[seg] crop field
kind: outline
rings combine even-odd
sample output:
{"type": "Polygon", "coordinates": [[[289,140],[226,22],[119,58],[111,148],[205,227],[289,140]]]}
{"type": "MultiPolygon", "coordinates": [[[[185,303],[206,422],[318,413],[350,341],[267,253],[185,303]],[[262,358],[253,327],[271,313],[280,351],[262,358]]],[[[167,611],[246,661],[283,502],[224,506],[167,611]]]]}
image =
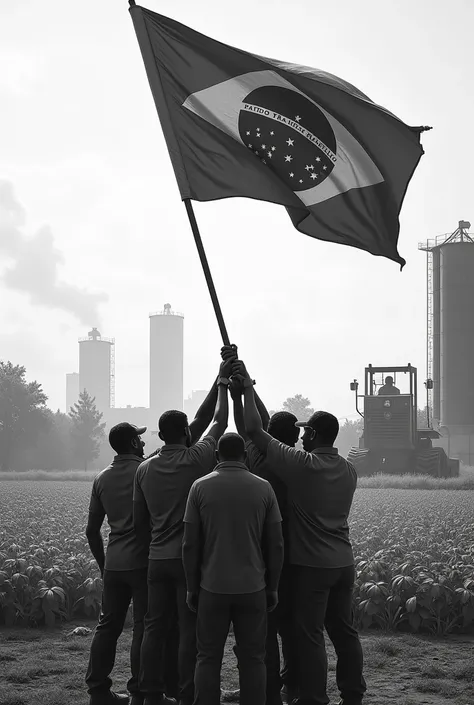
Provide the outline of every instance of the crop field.
{"type": "MultiPolygon", "coordinates": [[[[350,523],[358,574],[354,599],[356,620],[361,628],[418,632],[439,635],[454,633],[474,633],[474,494],[470,492],[359,489],[356,493],[350,523]]],[[[84,533],[91,484],[86,482],[22,482],[0,482],[0,625],[53,626],[60,622],[95,617],[100,610],[101,582],[98,570],[88,548],[84,533]]]]}
{"type": "MultiPolygon", "coordinates": [[[[465,491],[374,489],[359,489],[356,493],[351,519],[352,536],[358,569],[354,611],[361,631],[367,685],[366,705],[443,705],[447,702],[462,705],[474,702],[474,493],[465,491]]],[[[84,535],[91,482],[43,481],[0,482],[0,705],[84,705],[88,702],[84,681],[91,636],[101,599],[101,582],[84,535]],[[86,634],[76,636],[72,630],[79,625],[87,625],[86,634]]],[[[124,692],[129,672],[128,653],[131,635],[128,625],[119,641],[113,687],[124,692]]],[[[223,659],[222,682],[224,688],[236,688],[239,682],[230,634],[223,659]]],[[[337,701],[334,651],[328,642],[329,674],[328,691],[332,703],[337,701]]]]}

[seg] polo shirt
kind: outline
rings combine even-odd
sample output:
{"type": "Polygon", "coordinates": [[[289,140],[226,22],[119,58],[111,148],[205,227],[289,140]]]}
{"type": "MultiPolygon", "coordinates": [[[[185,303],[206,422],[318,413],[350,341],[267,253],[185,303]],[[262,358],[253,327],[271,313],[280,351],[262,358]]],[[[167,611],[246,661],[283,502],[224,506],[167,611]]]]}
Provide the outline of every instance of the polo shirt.
{"type": "Polygon", "coordinates": [[[316,448],[311,453],[290,447],[272,438],[267,449],[266,462],[275,474],[284,481],[288,489],[288,547],[290,564],[322,568],[337,568],[352,565],[354,560],[349,534],[348,519],[357,482],[357,475],[353,466],[339,455],[336,448],[316,448]]]}
{"type": "MultiPolygon", "coordinates": [[[[288,541],[288,490],[285,483],[274,471],[266,460],[266,456],[250,441],[246,445],[247,456],[246,463],[250,472],[268,481],[274,491],[282,518],[282,530],[286,548],[288,541]]],[[[285,564],[288,559],[288,552],[285,550],[285,564]]]]}
{"type": "Polygon", "coordinates": [[[189,491],[195,480],[209,473],[216,465],[216,442],[213,437],[207,436],[190,447],[178,444],[164,445],[156,455],[142,462],[137,472],[134,490],[134,502],[145,504],[151,519],[151,538],[149,556],[150,560],[173,559],[181,559],[184,530],[183,520],[189,491]]]}
{"type": "Polygon", "coordinates": [[[273,489],[267,481],[249,472],[245,464],[236,462],[222,462],[217,465],[214,471],[194,483],[189,493],[184,520],[189,523],[199,523],[202,529],[203,549],[201,568],[201,587],[209,592],[223,594],[244,594],[253,593],[264,589],[266,568],[262,548],[263,529],[266,523],[281,522],[281,516],[273,489]]]}
{"type": "Polygon", "coordinates": [[[133,525],[133,495],[134,481],[137,470],[143,458],[130,454],[115,455],[110,465],[98,474],[93,482],[89,508],[89,512],[107,518],[110,530],[105,558],[105,569],[116,571],[132,570],[147,567],[147,548],[140,544],[136,537],[133,525]]]}

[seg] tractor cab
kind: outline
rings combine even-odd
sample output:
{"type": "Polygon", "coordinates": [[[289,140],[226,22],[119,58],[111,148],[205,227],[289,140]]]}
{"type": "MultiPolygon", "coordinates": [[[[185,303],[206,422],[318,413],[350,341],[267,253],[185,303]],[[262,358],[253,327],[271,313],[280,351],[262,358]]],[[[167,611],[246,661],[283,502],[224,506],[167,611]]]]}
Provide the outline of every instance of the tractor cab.
{"type": "Polygon", "coordinates": [[[370,365],[365,368],[365,376],[364,395],[358,395],[358,384],[355,379],[350,388],[356,393],[356,408],[364,419],[364,432],[363,447],[378,450],[414,450],[417,442],[417,369],[410,364],[405,367],[374,367],[370,365]],[[386,378],[393,375],[392,379],[397,380],[397,376],[402,374],[409,375],[403,388],[408,388],[408,393],[399,392],[391,394],[383,393],[387,387],[386,378]],[[364,401],[364,413],[359,412],[358,401],[362,397],[364,401]]]}
{"type": "Polygon", "coordinates": [[[443,449],[433,446],[432,439],[441,437],[438,431],[429,428],[417,429],[417,369],[409,364],[403,367],[375,367],[371,365],[365,368],[364,395],[358,393],[359,384],[355,379],[351,384],[351,389],[355,394],[356,410],[364,419],[363,433],[359,441],[359,447],[351,449],[348,457],[361,475],[370,475],[380,472],[389,474],[412,473],[420,473],[441,476],[456,474],[455,461],[449,461],[443,449]],[[363,412],[359,410],[359,399],[363,399],[363,412]],[[401,390],[398,389],[399,379],[401,390]]]}

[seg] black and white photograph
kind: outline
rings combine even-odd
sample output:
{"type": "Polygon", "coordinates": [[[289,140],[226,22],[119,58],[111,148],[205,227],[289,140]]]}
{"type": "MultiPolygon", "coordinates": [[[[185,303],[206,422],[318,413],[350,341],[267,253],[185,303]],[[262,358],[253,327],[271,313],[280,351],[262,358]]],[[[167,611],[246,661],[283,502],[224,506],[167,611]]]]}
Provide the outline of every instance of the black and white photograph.
{"type": "Polygon", "coordinates": [[[211,0],[3,0],[0,4],[0,705],[472,705],[474,701],[474,219],[474,54],[471,40],[473,0],[293,0],[244,0],[238,5],[211,0]]]}

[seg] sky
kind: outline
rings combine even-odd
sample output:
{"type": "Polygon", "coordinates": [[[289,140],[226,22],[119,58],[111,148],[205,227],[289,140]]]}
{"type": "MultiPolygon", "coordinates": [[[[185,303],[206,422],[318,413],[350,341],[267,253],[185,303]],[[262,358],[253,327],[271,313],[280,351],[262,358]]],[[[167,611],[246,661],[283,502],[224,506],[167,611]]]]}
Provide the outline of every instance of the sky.
{"type": "MultiPolygon", "coordinates": [[[[16,0],[0,3],[0,358],[26,366],[27,378],[41,381],[51,408],[65,410],[65,374],[78,370],[78,339],[96,325],[103,336],[116,338],[116,406],[148,406],[149,315],[168,302],[185,316],[184,394],[209,387],[217,372],[221,340],[208,293],[153,102],[126,0],[46,0],[16,0]]],[[[216,0],[145,1],[143,5],[221,41],[254,53],[325,70],[346,80],[410,125],[433,125],[433,130],[421,136],[425,152],[409,187],[401,213],[399,252],[408,262],[401,273],[396,263],[344,246],[317,241],[297,232],[282,206],[242,199],[193,204],[230,336],[257,382],[258,392],[270,409],[280,408],[284,399],[300,392],[309,398],[313,407],[329,409],[339,417],[355,418],[351,379],[362,380],[365,365],[417,365],[422,383],[426,375],[426,254],[418,250],[418,243],[455,230],[460,219],[474,220],[472,116],[474,112],[474,61],[464,30],[474,25],[473,0],[340,0],[333,2],[314,0],[243,0],[236,6],[216,0]]]]}

